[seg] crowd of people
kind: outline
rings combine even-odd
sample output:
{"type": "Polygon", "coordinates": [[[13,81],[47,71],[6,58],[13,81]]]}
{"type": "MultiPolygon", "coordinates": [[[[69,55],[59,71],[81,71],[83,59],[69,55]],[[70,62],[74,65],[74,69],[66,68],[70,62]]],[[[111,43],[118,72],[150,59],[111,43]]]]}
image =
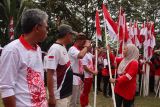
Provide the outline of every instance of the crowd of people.
{"type": "MultiPolygon", "coordinates": [[[[78,33],[72,30],[72,27],[66,24],[60,25],[57,30],[57,39],[49,49],[46,56],[44,57],[44,61],[42,61],[42,53],[41,49],[38,45],[38,43],[43,42],[47,38],[48,28],[48,17],[47,13],[39,9],[29,9],[24,11],[21,18],[21,27],[24,33],[17,39],[5,46],[1,54],[0,61],[0,91],[2,100],[5,107],[73,107],[78,107],[79,103],[83,107],[90,107],[89,100],[89,94],[93,85],[94,75],[97,75],[97,86],[98,92],[102,92],[105,97],[112,96],[112,92],[110,84],[111,83],[115,85],[114,92],[115,92],[116,106],[119,107],[123,106],[124,107],[132,107],[134,103],[134,99],[136,94],[137,88],[137,74],[143,74],[142,65],[144,62],[139,57],[139,51],[137,47],[133,44],[129,44],[124,47],[123,53],[123,57],[117,57],[110,47],[107,45],[105,49],[101,47],[98,49],[92,46],[91,40],[83,33],[78,33]],[[95,70],[95,63],[96,56],[93,54],[96,49],[98,50],[98,65],[97,63],[98,71],[95,70]],[[44,82],[44,69],[46,70],[47,76],[47,88],[45,87],[44,82]],[[109,63],[111,66],[112,78],[110,78],[109,73],[109,63]],[[107,57],[106,50],[109,50],[110,64],[107,57]],[[74,44],[68,49],[66,48],[67,44],[74,44]],[[73,35],[76,35],[74,42],[73,40],[73,35]],[[103,89],[101,84],[103,79],[103,89]]],[[[151,59],[150,64],[153,72],[154,69],[155,79],[155,83],[154,90],[156,93],[159,85],[160,69],[160,56],[157,55],[151,59]]]]}

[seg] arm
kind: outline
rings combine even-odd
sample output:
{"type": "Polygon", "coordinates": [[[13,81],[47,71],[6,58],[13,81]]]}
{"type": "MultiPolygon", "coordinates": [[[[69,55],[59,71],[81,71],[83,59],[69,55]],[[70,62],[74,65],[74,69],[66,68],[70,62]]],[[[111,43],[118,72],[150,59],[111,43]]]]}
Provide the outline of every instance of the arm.
{"type": "Polygon", "coordinates": [[[126,82],[132,80],[132,78],[136,76],[138,72],[138,62],[137,61],[133,61],[127,66],[129,67],[125,69],[128,71],[128,72],[118,78],[117,77],[117,82],[121,83],[126,82]]]}
{"type": "Polygon", "coordinates": [[[58,48],[54,48],[54,47],[50,49],[46,58],[46,62],[45,67],[47,70],[47,85],[49,94],[49,98],[48,101],[49,107],[55,107],[56,101],[54,93],[54,80],[53,78],[54,74],[56,71],[57,66],[59,62],[59,54],[60,54],[58,50],[56,49],[58,48]]]}
{"type": "Polygon", "coordinates": [[[82,59],[88,51],[88,49],[89,48],[85,47],[79,52],[77,57],[79,58],[77,59],[82,59]]]}
{"type": "Polygon", "coordinates": [[[83,65],[84,70],[87,72],[89,72],[93,74],[97,74],[97,72],[88,68],[86,65],[83,65]]]}
{"type": "Polygon", "coordinates": [[[48,102],[49,106],[50,106],[54,107],[56,103],[55,95],[54,94],[54,89],[53,91],[54,87],[54,82],[53,77],[55,70],[51,69],[47,69],[47,83],[49,95],[49,99],[48,102]]]}
{"type": "Polygon", "coordinates": [[[84,47],[78,54],[78,59],[82,59],[88,51],[88,49],[91,45],[91,41],[87,40],[86,41],[84,45],[84,47]]]}
{"type": "Polygon", "coordinates": [[[18,53],[15,53],[11,51],[7,51],[8,49],[4,50],[3,50],[0,62],[0,86],[1,96],[5,107],[16,107],[16,100],[14,94],[15,96],[14,87],[15,89],[16,80],[18,73],[19,58],[18,53]]]}
{"type": "Polygon", "coordinates": [[[122,83],[132,80],[133,77],[137,75],[138,71],[138,63],[135,61],[131,62],[128,66],[130,67],[126,69],[128,70],[128,72],[121,76],[120,76],[116,79],[111,78],[110,81],[112,83],[119,82],[117,83],[122,83]]]}
{"type": "Polygon", "coordinates": [[[3,98],[3,102],[5,107],[11,107],[12,104],[12,107],[16,107],[16,103],[15,96],[8,96],[10,97],[3,98]]]}

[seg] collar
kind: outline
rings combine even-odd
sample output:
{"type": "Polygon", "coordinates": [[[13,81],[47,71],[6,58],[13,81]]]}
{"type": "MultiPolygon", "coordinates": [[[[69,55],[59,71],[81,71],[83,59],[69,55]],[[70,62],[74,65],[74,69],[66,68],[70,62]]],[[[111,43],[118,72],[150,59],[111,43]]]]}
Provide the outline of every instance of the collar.
{"type": "Polygon", "coordinates": [[[74,43],[74,47],[79,50],[81,49],[76,45],[74,43]]]}
{"type": "Polygon", "coordinates": [[[24,35],[21,35],[19,39],[23,46],[28,50],[32,50],[36,51],[38,46],[36,44],[36,47],[31,46],[24,38],[24,35]]]}

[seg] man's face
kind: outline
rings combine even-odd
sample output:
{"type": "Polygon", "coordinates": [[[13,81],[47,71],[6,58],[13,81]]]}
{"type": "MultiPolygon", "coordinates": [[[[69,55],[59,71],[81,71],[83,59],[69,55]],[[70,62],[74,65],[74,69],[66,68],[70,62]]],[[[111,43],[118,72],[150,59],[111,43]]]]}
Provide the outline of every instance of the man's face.
{"type": "Polygon", "coordinates": [[[48,21],[49,20],[45,20],[40,24],[38,24],[38,35],[35,36],[38,36],[38,42],[40,42],[44,41],[47,37],[48,32],[49,28],[47,23],[48,21]]]}
{"type": "Polygon", "coordinates": [[[67,33],[66,38],[68,44],[72,43],[73,41],[73,34],[69,33],[67,33]]]}

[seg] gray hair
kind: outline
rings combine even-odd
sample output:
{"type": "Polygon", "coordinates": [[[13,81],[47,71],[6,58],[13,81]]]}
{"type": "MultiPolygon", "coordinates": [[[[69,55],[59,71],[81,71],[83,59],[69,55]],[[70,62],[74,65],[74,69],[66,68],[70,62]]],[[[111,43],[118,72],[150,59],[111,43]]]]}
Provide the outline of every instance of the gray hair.
{"type": "Polygon", "coordinates": [[[48,18],[48,17],[47,13],[39,9],[29,9],[25,10],[22,14],[21,21],[21,26],[24,34],[25,33],[30,33],[35,26],[36,25],[42,23],[42,21],[49,19],[48,18]]]}

